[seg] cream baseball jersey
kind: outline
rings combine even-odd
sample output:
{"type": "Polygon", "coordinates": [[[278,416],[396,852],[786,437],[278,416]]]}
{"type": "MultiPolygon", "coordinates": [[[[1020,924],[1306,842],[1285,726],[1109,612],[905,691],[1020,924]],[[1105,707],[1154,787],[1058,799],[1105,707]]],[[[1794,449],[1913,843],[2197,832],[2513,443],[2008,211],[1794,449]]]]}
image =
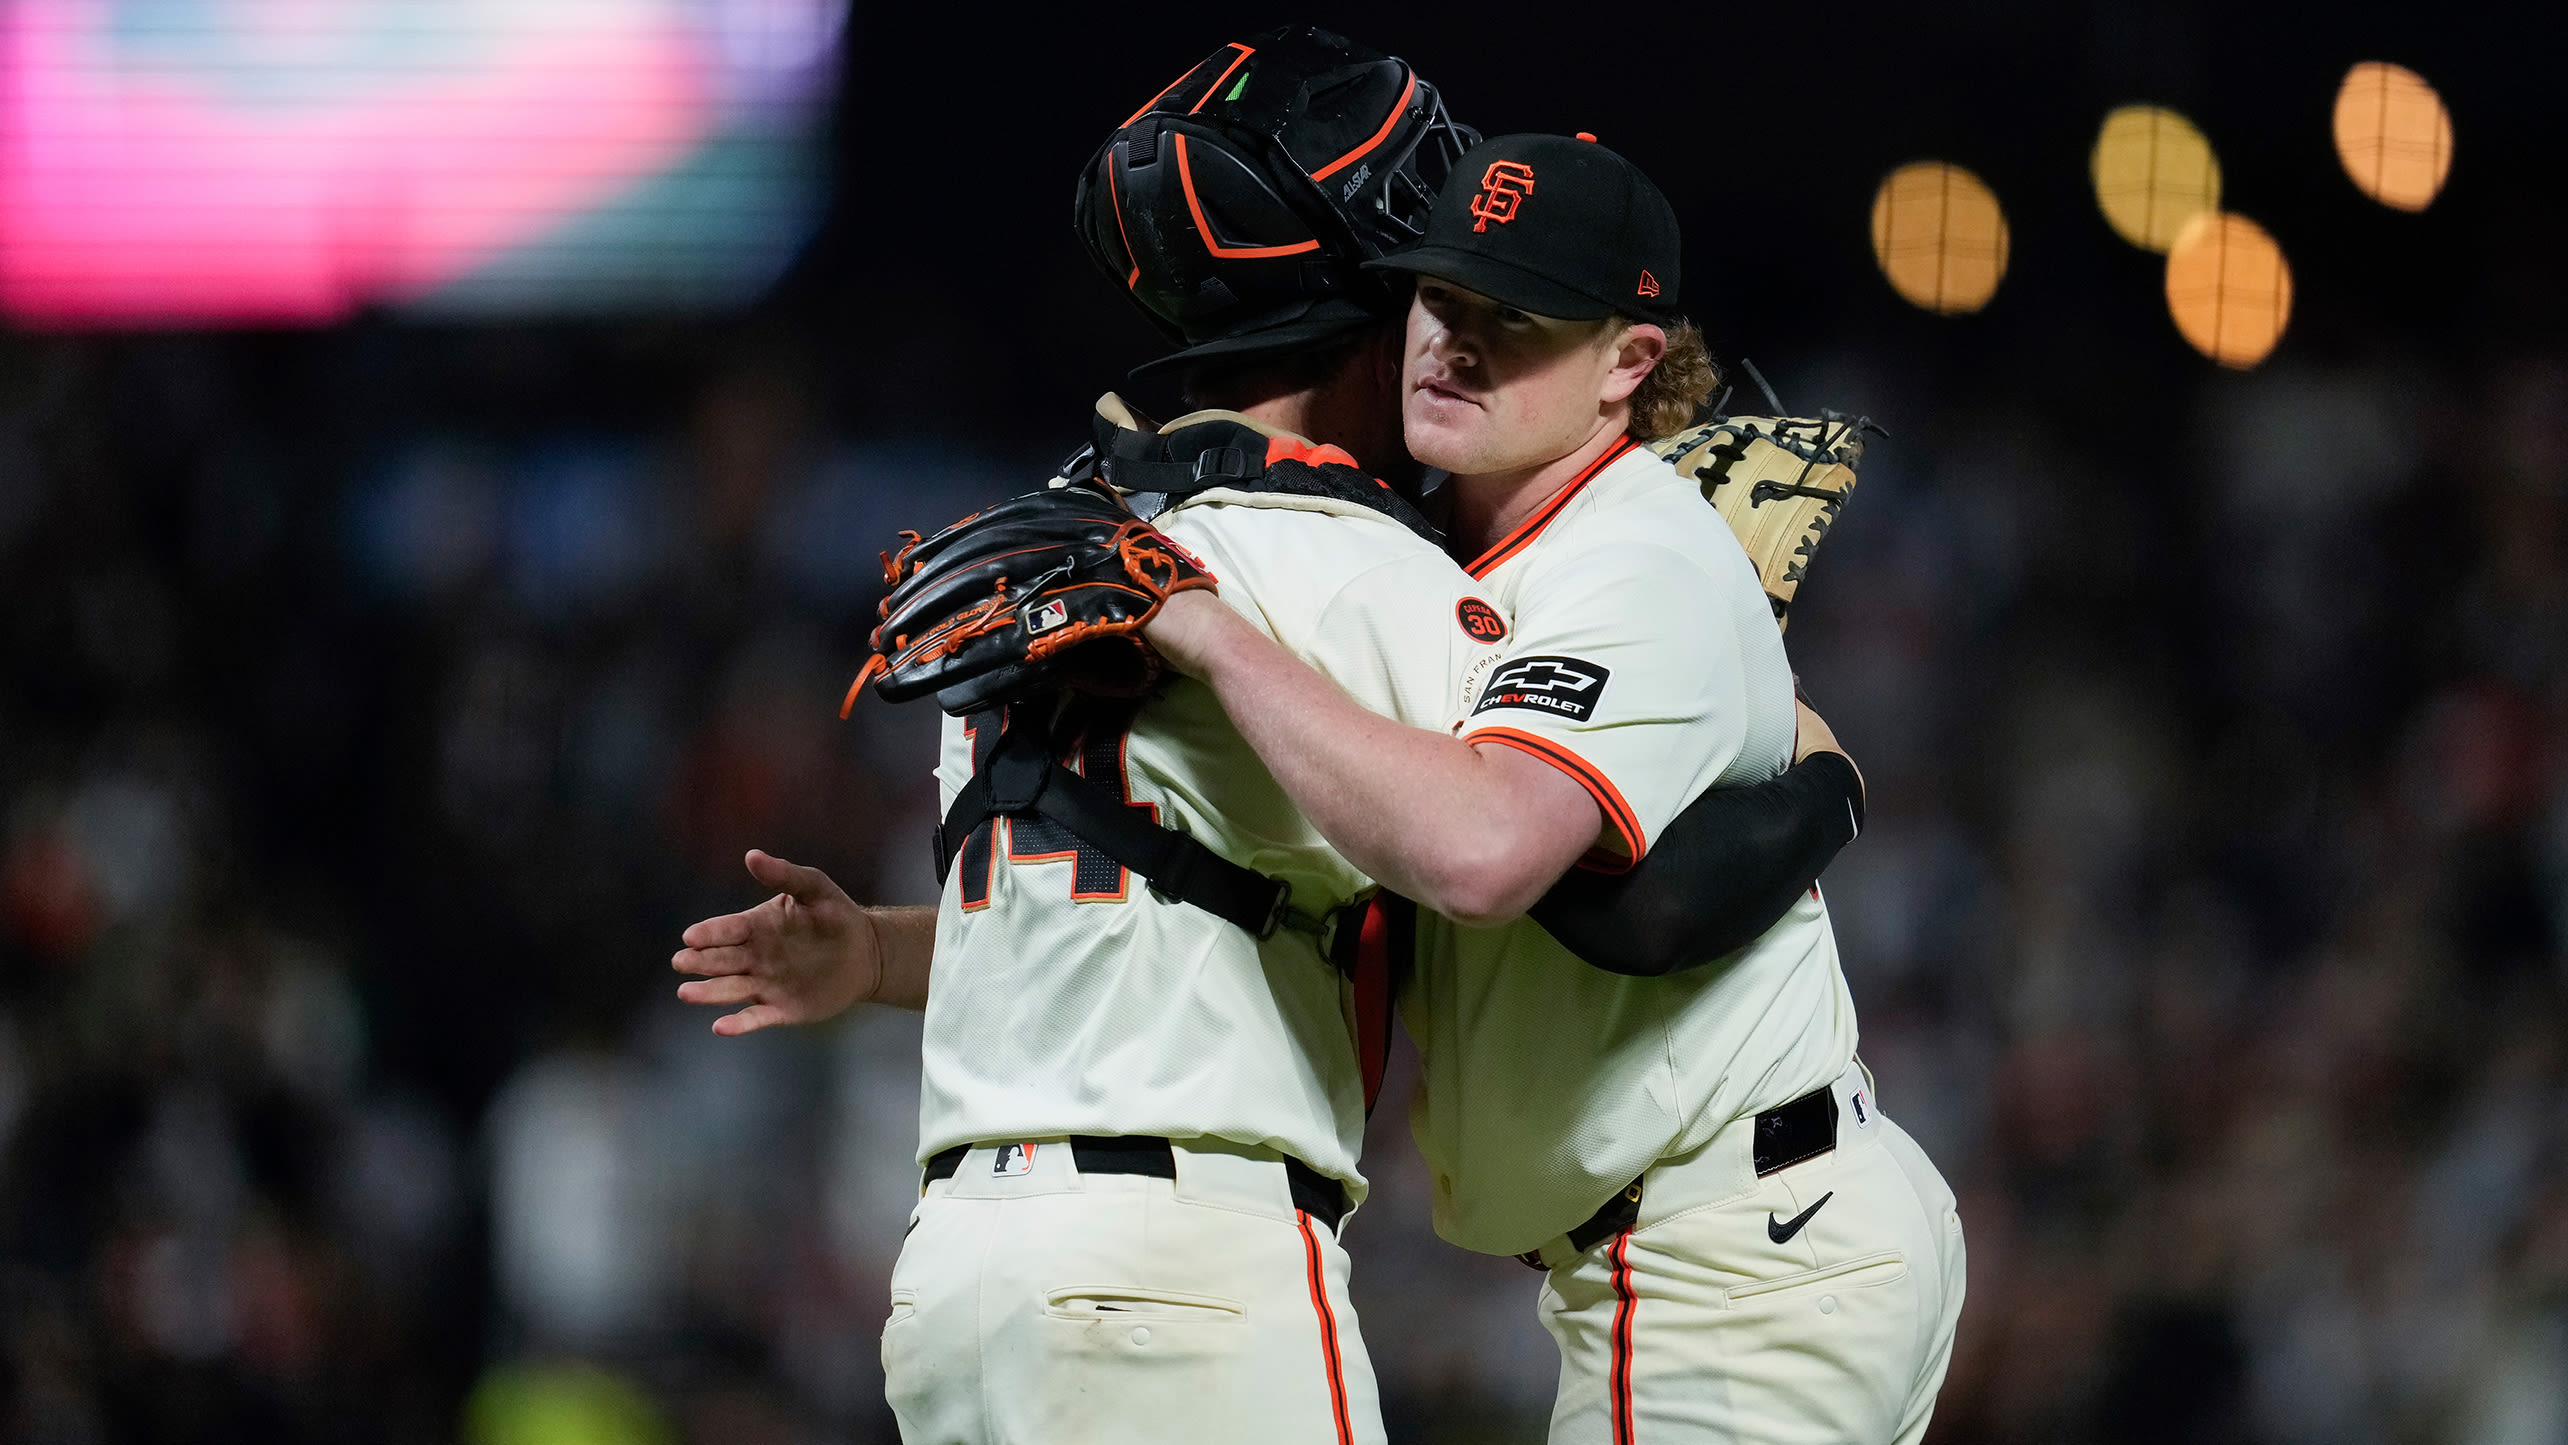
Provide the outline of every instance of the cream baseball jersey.
{"type": "MultiPolygon", "coordinates": [[[[1144,881],[1045,819],[992,819],[959,853],[943,890],[925,1025],[920,1159],[953,1145],[1072,1134],[1210,1136],[1282,1150],[1362,1191],[1357,1159],[1366,1109],[1349,996],[1313,932],[1287,926],[1262,941],[1207,911],[1155,895],[1144,881]]],[[[1447,731],[1463,713],[1474,672],[1496,659],[1506,626],[1472,580],[1430,541],[1376,510],[1334,498],[1213,489],[1159,514],[1154,523],[1209,565],[1223,600],[1366,707],[1414,725],[1447,731]]],[[[1290,883],[1295,912],[1317,919],[1367,893],[1371,881],[1338,855],[1295,808],[1201,684],[1180,678],[1134,710],[1102,709],[1070,750],[1082,774],[1230,860],[1290,883]]],[[[937,774],[947,807],[996,737],[997,714],[949,721],[937,774]]]]}
{"type": "MultiPolygon", "coordinates": [[[[1425,1083],[1413,1106],[1413,1129],[1432,1172],[1437,1229],[1466,1248],[1509,1255],[1532,1249],[1578,1224],[1657,1159],[1700,1143],[1732,1118],[1798,1096],[1839,1076],[1855,1049],[1855,1024],[1823,902],[1812,894],[1739,954],[1665,978],[1620,977],[1585,965],[1530,920],[1473,929],[1421,912],[1416,971],[1401,999],[1403,1018],[1422,1051],[1425,1083]]],[[[1705,787],[1762,782],[1790,765],[1796,723],[1790,667],[1756,573],[1727,524],[1664,461],[1624,440],[1466,569],[1515,628],[1476,685],[1461,731],[1466,739],[1517,748],[1552,763],[1588,789],[1606,824],[1587,866],[1624,866],[1705,787]]]]}

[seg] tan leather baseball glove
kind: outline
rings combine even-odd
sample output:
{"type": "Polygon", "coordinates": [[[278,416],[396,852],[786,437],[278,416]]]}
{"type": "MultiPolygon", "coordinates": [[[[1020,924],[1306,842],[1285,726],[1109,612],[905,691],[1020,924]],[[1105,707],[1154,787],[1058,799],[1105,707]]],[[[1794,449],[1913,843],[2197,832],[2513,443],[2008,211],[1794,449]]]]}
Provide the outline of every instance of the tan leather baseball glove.
{"type": "Polygon", "coordinates": [[[1694,480],[1740,540],[1757,569],[1780,626],[1788,622],[1788,611],[1813,555],[1855,485],[1866,431],[1874,430],[1867,419],[1824,412],[1818,417],[1733,416],[1717,418],[1649,444],[1682,475],[1694,480]]]}

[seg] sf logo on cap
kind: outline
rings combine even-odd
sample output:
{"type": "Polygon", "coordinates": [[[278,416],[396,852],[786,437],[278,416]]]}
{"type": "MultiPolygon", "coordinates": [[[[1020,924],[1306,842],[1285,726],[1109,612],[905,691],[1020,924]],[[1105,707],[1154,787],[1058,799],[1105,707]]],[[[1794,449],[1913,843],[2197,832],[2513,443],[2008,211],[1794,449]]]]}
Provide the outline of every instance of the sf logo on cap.
{"type": "Polygon", "coordinates": [[[1491,162],[1484,174],[1481,193],[1471,200],[1468,211],[1476,218],[1474,232],[1485,232],[1490,221],[1507,224],[1515,218],[1522,198],[1533,191],[1535,177],[1533,169],[1525,163],[1508,160],[1491,162]]]}

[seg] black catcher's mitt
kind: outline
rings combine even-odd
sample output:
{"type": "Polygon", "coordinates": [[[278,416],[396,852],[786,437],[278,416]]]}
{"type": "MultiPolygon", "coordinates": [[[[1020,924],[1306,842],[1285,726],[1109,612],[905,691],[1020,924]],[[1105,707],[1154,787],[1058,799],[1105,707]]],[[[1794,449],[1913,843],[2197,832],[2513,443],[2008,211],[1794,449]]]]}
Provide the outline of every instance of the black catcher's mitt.
{"type": "Polygon", "coordinates": [[[902,702],[933,692],[943,710],[959,716],[1047,692],[1070,690],[1114,696],[1140,696],[1156,682],[1162,665],[1140,632],[1170,595],[1216,584],[1200,562],[1132,513],[1120,499],[1080,484],[1021,495],[966,517],[928,538],[905,531],[906,545],[883,559],[890,592],[881,605],[869,657],[841,708],[843,718],[868,680],[885,701],[902,702]]]}

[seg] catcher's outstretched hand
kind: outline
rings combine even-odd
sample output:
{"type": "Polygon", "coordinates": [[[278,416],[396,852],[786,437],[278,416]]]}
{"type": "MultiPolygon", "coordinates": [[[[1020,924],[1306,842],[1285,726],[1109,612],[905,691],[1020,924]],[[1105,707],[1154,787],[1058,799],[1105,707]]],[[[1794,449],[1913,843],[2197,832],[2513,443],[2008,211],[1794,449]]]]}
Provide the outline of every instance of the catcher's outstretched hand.
{"type": "Polygon", "coordinates": [[[714,1020],[715,1033],[733,1037],[775,1025],[813,1023],[831,1018],[879,990],[884,963],[873,919],[822,871],[751,850],[745,860],[749,873],[777,895],[749,910],[701,920],[686,929],[671,965],[678,971],[701,976],[678,986],[682,1002],[737,1009],[714,1020]]]}

